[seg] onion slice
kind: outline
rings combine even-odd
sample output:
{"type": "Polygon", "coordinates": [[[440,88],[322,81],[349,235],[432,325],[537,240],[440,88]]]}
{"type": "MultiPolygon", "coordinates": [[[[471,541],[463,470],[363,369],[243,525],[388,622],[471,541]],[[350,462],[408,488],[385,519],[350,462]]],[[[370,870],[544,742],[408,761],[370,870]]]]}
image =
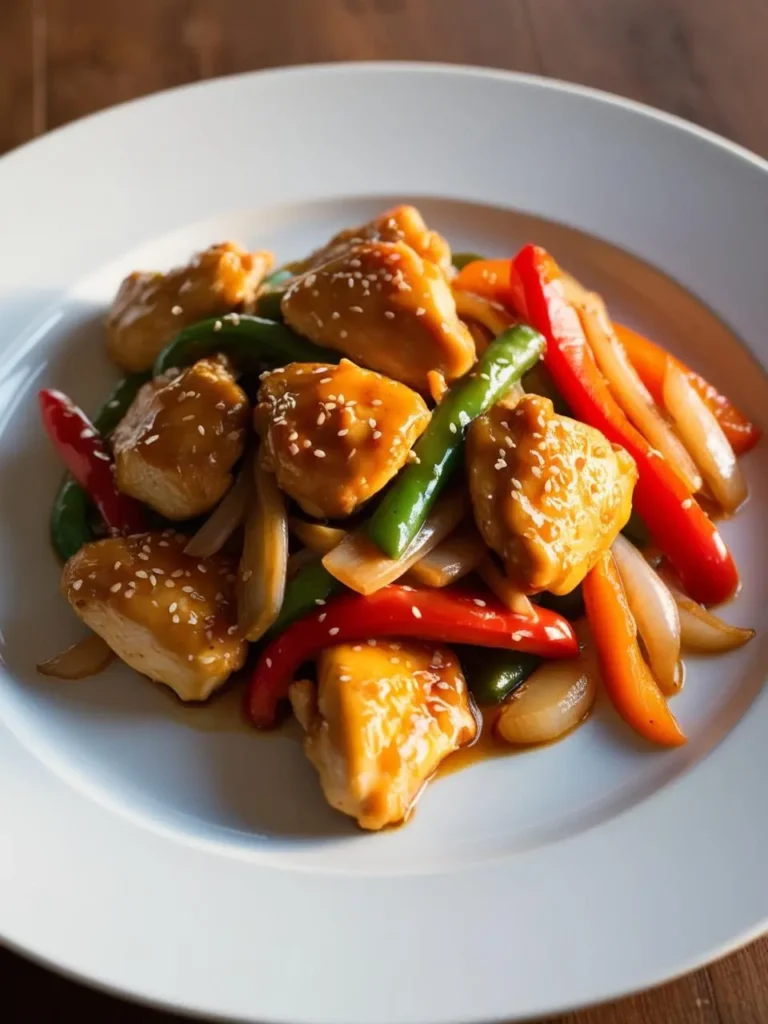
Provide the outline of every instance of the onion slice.
{"type": "Polygon", "coordinates": [[[600,369],[608,381],[612,393],[625,413],[650,444],[664,456],[690,491],[694,493],[701,489],[702,479],[696,464],[657,406],[632,365],[612,326],[602,299],[590,292],[577,306],[588,341],[600,369]]]}
{"type": "Polygon", "coordinates": [[[670,592],[678,607],[681,629],[681,641],[684,649],[704,653],[724,653],[742,646],[754,637],[755,633],[753,629],[732,626],[721,619],[686,595],[671,578],[671,574],[665,570],[663,576],[670,592]]]}
{"type": "Polygon", "coordinates": [[[623,535],[618,535],[614,541],[611,549],[619,571],[629,606],[644,644],[650,668],[660,688],[666,696],[676,693],[680,690],[681,679],[678,667],[681,643],[681,627],[677,604],[668,587],[646,561],[640,552],[623,535]]]}
{"type": "Polygon", "coordinates": [[[323,558],[323,564],[328,572],[345,585],[358,593],[366,596],[377,591],[402,576],[418,561],[449,535],[464,517],[467,509],[467,500],[463,491],[456,490],[440,498],[409,548],[400,559],[392,559],[383,554],[376,544],[368,538],[363,530],[350,534],[323,558]]]}
{"type": "Polygon", "coordinates": [[[238,573],[237,590],[238,622],[245,637],[252,642],[260,638],[276,620],[283,602],[286,581],[288,552],[288,523],[284,497],[278,486],[274,475],[263,468],[255,455],[253,461],[253,481],[251,485],[246,513],[244,545],[238,573]]]}
{"type": "Polygon", "coordinates": [[[231,488],[207,520],[187,543],[184,552],[189,556],[202,559],[207,558],[217,553],[242,523],[244,518],[248,495],[248,483],[247,472],[241,470],[231,488]]]}
{"type": "Polygon", "coordinates": [[[590,711],[596,698],[598,671],[594,660],[583,651],[576,659],[549,661],[534,671],[525,683],[501,709],[495,724],[496,734],[506,742],[516,745],[528,745],[546,743],[557,739],[580,723],[590,711]]]}
{"type": "Polygon", "coordinates": [[[720,505],[728,512],[732,512],[747,498],[747,485],[733,449],[714,414],[708,407],[673,360],[668,359],[663,387],[663,395],[665,406],[672,417],[679,433],[720,505]]]}
{"type": "Polygon", "coordinates": [[[421,558],[410,570],[410,576],[419,583],[434,588],[442,588],[464,577],[477,568],[486,555],[487,549],[475,525],[468,522],[458,526],[445,540],[421,558]]]}
{"type": "Polygon", "coordinates": [[[511,582],[499,569],[490,555],[486,555],[478,567],[478,573],[481,578],[495,595],[510,611],[533,619],[537,617],[536,609],[526,594],[511,582]]]}
{"type": "Polygon", "coordinates": [[[115,657],[114,653],[104,640],[98,634],[90,634],[89,636],[73,645],[57,655],[38,665],[36,670],[44,675],[67,680],[76,680],[86,678],[102,671],[115,657]]]}
{"type": "Polygon", "coordinates": [[[311,551],[324,555],[331,551],[335,547],[347,536],[347,532],[340,528],[331,527],[318,523],[308,522],[297,517],[290,517],[289,522],[289,531],[311,551]]]}
{"type": "Polygon", "coordinates": [[[454,297],[458,316],[462,319],[472,319],[487,329],[494,338],[501,334],[511,326],[518,322],[517,318],[508,312],[502,304],[466,291],[454,290],[454,297]]]}

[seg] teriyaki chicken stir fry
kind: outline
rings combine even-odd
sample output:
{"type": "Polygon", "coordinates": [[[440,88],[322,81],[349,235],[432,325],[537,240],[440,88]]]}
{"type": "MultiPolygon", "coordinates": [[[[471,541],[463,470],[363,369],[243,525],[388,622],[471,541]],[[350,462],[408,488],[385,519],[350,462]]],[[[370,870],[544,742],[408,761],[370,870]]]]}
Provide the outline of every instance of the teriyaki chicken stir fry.
{"type": "Polygon", "coordinates": [[[535,244],[504,260],[452,255],[449,243],[410,206],[399,206],[358,227],[344,230],[310,255],[275,271],[271,252],[250,252],[232,241],[216,244],[173,271],[133,272],[120,286],[107,320],[107,351],[126,376],[93,420],[57,390],[39,393],[43,424],[67,471],[52,508],[51,542],[64,563],[61,590],[91,635],[39,667],[46,674],[73,680],[100,671],[114,655],[190,703],[205,701],[233,675],[245,669],[245,714],[257,729],[274,729],[291,710],[304,730],[304,745],[329,803],[371,831],[401,822],[442,761],[486,732],[501,747],[550,742],[583,722],[602,688],[627,724],[652,744],[676,747],[686,739],[668,701],[683,685],[683,651],[724,652],[749,641],[753,631],[728,625],[705,607],[727,601],[739,588],[737,569],[713,519],[736,511],[747,495],[738,458],[758,441],[759,431],[717,389],[651,341],[612,321],[600,297],[587,291],[535,244]]]}

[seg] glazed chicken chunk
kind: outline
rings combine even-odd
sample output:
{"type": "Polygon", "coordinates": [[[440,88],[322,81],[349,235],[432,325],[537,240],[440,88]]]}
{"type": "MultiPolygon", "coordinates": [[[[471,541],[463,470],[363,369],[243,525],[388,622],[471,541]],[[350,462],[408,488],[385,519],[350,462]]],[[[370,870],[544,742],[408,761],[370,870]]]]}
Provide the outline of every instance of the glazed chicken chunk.
{"type": "Polygon", "coordinates": [[[86,545],[65,564],[60,588],[77,614],[129,667],[169,687],[184,701],[203,701],[244,663],[248,645],[239,633],[234,595],[235,563],[219,555],[201,562],[183,554],[186,538],[167,531],[104,540],[86,545]]]}
{"type": "Polygon", "coordinates": [[[545,589],[557,594],[566,594],[578,585],[628,521],[637,473],[634,461],[623,448],[610,444],[598,430],[554,412],[551,400],[528,393],[513,410],[498,405],[470,426],[467,447],[467,472],[475,518],[486,543],[502,558],[509,578],[529,594],[545,589]]]}
{"type": "Polygon", "coordinates": [[[144,385],[115,431],[112,439],[118,489],[149,505],[168,519],[181,520],[193,517],[210,509],[222,498],[232,483],[232,467],[243,453],[249,414],[247,397],[235,380],[225,360],[205,358],[173,378],[159,378],[144,385]]]}
{"type": "Polygon", "coordinates": [[[437,265],[445,272],[451,266],[451,249],[446,239],[437,232],[428,229],[418,209],[410,205],[399,205],[388,210],[366,223],[357,227],[342,230],[324,246],[312,254],[298,266],[301,272],[318,267],[340,255],[346,250],[359,243],[372,241],[395,242],[404,242],[421,257],[437,265]]]}
{"type": "Polygon", "coordinates": [[[406,462],[411,448],[431,418],[424,400],[408,387],[343,359],[338,366],[299,362],[263,375],[254,425],[262,437],[262,460],[266,468],[274,470],[279,487],[295,499],[308,514],[319,518],[346,517],[385,486],[406,462]]]}
{"type": "Polygon", "coordinates": [[[455,302],[447,279],[434,263],[424,259],[403,242],[366,242],[345,250],[337,257],[297,278],[286,291],[281,303],[285,321],[309,339],[343,353],[352,359],[422,391],[428,390],[430,373],[439,374],[450,382],[466,373],[476,359],[473,338],[457,315],[455,302]]]}
{"type": "Polygon", "coordinates": [[[272,254],[265,251],[250,253],[234,242],[225,242],[210,247],[194,256],[190,263],[165,273],[155,272],[134,272],[124,279],[114,300],[107,322],[108,350],[113,360],[127,372],[140,372],[150,369],[161,350],[186,326],[200,320],[233,311],[252,301],[259,285],[273,263],[272,254]]]}
{"type": "Polygon", "coordinates": [[[307,681],[294,683],[290,693],[293,709],[306,732],[305,751],[317,769],[325,797],[334,808],[355,818],[363,829],[376,830],[403,820],[426,782],[446,756],[475,738],[477,727],[458,660],[450,650],[413,641],[370,640],[366,643],[340,645],[324,650],[318,660],[318,684],[307,681]]]}

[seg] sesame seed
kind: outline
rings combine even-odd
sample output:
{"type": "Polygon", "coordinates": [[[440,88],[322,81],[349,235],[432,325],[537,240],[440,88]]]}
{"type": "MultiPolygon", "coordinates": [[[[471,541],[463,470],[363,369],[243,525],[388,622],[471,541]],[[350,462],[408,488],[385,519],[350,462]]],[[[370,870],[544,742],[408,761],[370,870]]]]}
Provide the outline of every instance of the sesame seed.
{"type": "Polygon", "coordinates": [[[126,589],[124,596],[127,600],[133,597],[135,593],[135,589],[126,589]]]}
{"type": "Polygon", "coordinates": [[[456,434],[457,432],[457,427],[455,423],[450,423],[449,425],[449,429],[451,433],[456,434]]]}
{"type": "Polygon", "coordinates": [[[422,613],[417,606],[412,606],[411,611],[415,618],[420,619],[422,618],[422,613]]]}
{"type": "Polygon", "coordinates": [[[392,657],[388,660],[393,664],[399,664],[400,660],[398,657],[392,657]]]}
{"type": "Polygon", "coordinates": [[[289,451],[291,455],[296,455],[299,451],[300,450],[298,446],[294,443],[292,443],[289,447],[289,451]]]}
{"type": "Polygon", "coordinates": [[[338,312],[334,311],[333,313],[332,311],[331,317],[334,321],[340,318],[340,314],[338,312]]]}
{"type": "Polygon", "coordinates": [[[682,508],[687,509],[693,506],[693,499],[689,497],[681,502],[682,508]]]}
{"type": "Polygon", "coordinates": [[[356,453],[357,449],[353,448],[354,449],[351,449],[347,457],[347,461],[350,461],[356,453]]]}
{"type": "Polygon", "coordinates": [[[348,334],[349,333],[345,330],[341,330],[340,333],[340,337],[343,339],[347,338],[348,334]]]}
{"type": "Polygon", "coordinates": [[[419,317],[425,315],[426,311],[423,307],[418,307],[416,310],[415,315],[419,317]]]}
{"type": "Polygon", "coordinates": [[[481,599],[475,598],[474,600],[473,598],[473,603],[479,607],[486,607],[486,603],[485,601],[481,599]]]}
{"type": "Polygon", "coordinates": [[[325,424],[326,416],[325,412],[321,412],[318,416],[316,422],[318,426],[325,424]]]}
{"type": "Polygon", "coordinates": [[[178,607],[178,603],[177,602],[173,602],[169,607],[169,613],[172,613],[176,611],[178,607]]]}
{"type": "Polygon", "coordinates": [[[118,582],[114,584],[109,588],[111,593],[116,593],[120,591],[122,587],[122,583],[118,582]]]}
{"type": "Polygon", "coordinates": [[[267,657],[265,660],[265,664],[267,668],[271,668],[273,663],[271,658],[267,657]]]}
{"type": "Polygon", "coordinates": [[[184,571],[181,569],[177,569],[172,572],[171,575],[172,578],[178,578],[182,576],[184,571]]]}
{"type": "Polygon", "coordinates": [[[316,598],[315,600],[315,604],[319,606],[322,606],[326,604],[326,602],[324,599],[316,598]]]}
{"type": "Polygon", "coordinates": [[[175,624],[179,624],[180,622],[180,617],[178,614],[174,614],[172,618],[172,622],[175,624]]]}
{"type": "Polygon", "coordinates": [[[183,593],[189,594],[193,593],[194,588],[188,585],[181,588],[183,593]]]}
{"type": "Polygon", "coordinates": [[[110,461],[110,457],[106,453],[98,451],[94,451],[93,454],[94,457],[104,461],[110,461]]]}
{"type": "Polygon", "coordinates": [[[319,458],[324,458],[326,453],[323,450],[319,449],[315,449],[314,451],[314,455],[319,458]]]}
{"type": "Polygon", "coordinates": [[[95,431],[89,428],[84,428],[80,435],[80,439],[86,439],[95,436],[95,431]]]}
{"type": "Polygon", "coordinates": [[[174,305],[171,310],[172,315],[177,316],[181,315],[183,311],[182,307],[178,305],[174,305]]]}
{"type": "Polygon", "coordinates": [[[223,325],[221,320],[216,320],[213,326],[213,331],[217,332],[221,330],[223,325]]]}
{"type": "Polygon", "coordinates": [[[136,575],[139,578],[143,579],[147,579],[148,575],[148,573],[144,570],[139,569],[141,570],[137,570],[136,575]]]}
{"type": "Polygon", "coordinates": [[[116,571],[120,568],[122,563],[119,560],[114,563],[113,569],[116,571]]]}
{"type": "Polygon", "coordinates": [[[77,580],[73,581],[72,586],[71,584],[73,590],[78,591],[82,586],[83,582],[82,578],[77,580]]]}
{"type": "Polygon", "coordinates": [[[171,579],[167,579],[166,581],[165,579],[165,586],[170,589],[175,587],[176,586],[175,582],[171,579]]]}
{"type": "Polygon", "coordinates": [[[394,319],[395,315],[394,311],[387,310],[384,312],[384,316],[388,319],[394,319]]]}
{"type": "Polygon", "coordinates": [[[328,630],[330,636],[334,636],[338,634],[339,632],[339,627],[333,627],[328,630]]]}
{"type": "Polygon", "coordinates": [[[202,424],[198,424],[197,430],[201,435],[205,435],[205,428],[202,424]]]}
{"type": "Polygon", "coordinates": [[[358,313],[362,313],[363,312],[363,308],[357,305],[353,306],[350,306],[350,311],[358,313]]]}
{"type": "Polygon", "coordinates": [[[374,439],[378,439],[382,436],[382,432],[379,430],[374,430],[372,434],[372,438],[374,439]]]}
{"type": "Polygon", "coordinates": [[[196,567],[198,571],[204,574],[207,573],[207,567],[202,563],[198,563],[196,567]]]}
{"type": "Polygon", "coordinates": [[[322,612],[318,617],[318,621],[322,623],[325,619],[327,615],[327,612],[322,612]]]}
{"type": "Polygon", "coordinates": [[[157,577],[153,574],[150,573],[149,578],[150,582],[154,588],[157,584],[157,577]]]}
{"type": "Polygon", "coordinates": [[[324,377],[326,378],[321,378],[319,382],[321,384],[332,382],[332,377],[324,377]]]}
{"type": "Polygon", "coordinates": [[[370,639],[366,641],[369,646],[376,646],[378,642],[374,639],[370,639]]]}
{"type": "Polygon", "coordinates": [[[159,435],[155,434],[145,440],[145,445],[150,445],[154,443],[159,439],[159,435]]]}
{"type": "Polygon", "coordinates": [[[513,632],[511,635],[511,639],[516,642],[519,642],[522,638],[522,634],[518,632],[513,632]]]}
{"type": "Polygon", "coordinates": [[[348,428],[343,428],[337,432],[337,436],[342,437],[347,435],[349,431],[348,428]]]}
{"type": "Polygon", "coordinates": [[[235,632],[237,632],[238,627],[235,625],[231,626],[227,629],[227,634],[230,635],[234,635],[235,632]]]}
{"type": "Polygon", "coordinates": [[[242,582],[247,582],[251,578],[253,574],[251,570],[245,570],[241,575],[242,582]]]}

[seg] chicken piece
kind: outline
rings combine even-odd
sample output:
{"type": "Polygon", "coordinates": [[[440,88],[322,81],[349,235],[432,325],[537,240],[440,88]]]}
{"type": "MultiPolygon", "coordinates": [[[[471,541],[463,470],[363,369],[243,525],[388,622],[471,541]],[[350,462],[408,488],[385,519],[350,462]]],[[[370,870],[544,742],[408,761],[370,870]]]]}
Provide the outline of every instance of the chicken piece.
{"type": "Polygon", "coordinates": [[[160,378],[143,386],[113,435],[112,442],[115,461],[117,486],[123,492],[149,505],[170,520],[181,520],[193,517],[210,509],[222,498],[232,483],[231,469],[243,453],[249,414],[248,398],[237,384],[225,360],[205,358],[172,379],[160,378]]]}
{"type": "Polygon", "coordinates": [[[501,555],[508,577],[529,594],[544,590],[563,595],[576,588],[628,521],[637,471],[633,458],[620,446],[610,444],[597,429],[555,413],[550,399],[528,393],[513,410],[497,405],[470,426],[467,447],[467,473],[476,522],[488,546],[501,555]]]}
{"type": "Polygon", "coordinates": [[[290,694],[293,708],[306,733],[304,750],[319,772],[322,789],[332,807],[355,818],[363,829],[376,830],[404,820],[426,782],[446,756],[475,738],[478,727],[470,705],[466,684],[456,656],[448,649],[410,641],[369,640],[367,644],[341,645],[325,649],[318,660],[318,686],[306,680],[293,684],[290,694]]]}
{"type": "Polygon", "coordinates": [[[140,372],[150,369],[161,350],[186,326],[206,318],[230,312],[252,301],[259,285],[273,263],[273,255],[265,251],[250,253],[233,241],[212,246],[194,256],[190,263],[164,274],[159,272],[134,272],[124,279],[113,302],[107,322],[108,348],[111,358],[127,372],[140,372]]]}
{"type": "Polygon", "coordinates": [[[323,266],[298,277],[286,291],[281,304],[285,321],[309,339],[348,355],[352,359],[422,391],[428,391],[428,375],[435,370],[450,381],[467,373],[475,360],[475,347],[470,332],[457,316],[455,302],[448,282],[434,263],[423,259],[403,242],[372,242],[354,246],[323,266]]]}
{"type": "Polygon", "coordinates": [[[65,564],[60,587],[76,613],[130,667],[156,681],[171,687],[183,701],[203,701],[244,663],[248,646],[238,629],[234,595],[235,563],[220,554],[202,562],[183,554],[187,538],[169,531],[108,539],[86,545],[65,564]]]}
{"type": "Polygon", "coordinates": [[[261,452],[264,466],[275,471],[280,488],[294,498],[309,515],[320,518],[336,518],[350,515],[356,508],[384,487],[407,461],[412,445],[425,428],[431,416],[423,399],[408,387],[343,359],[338,366],[298,362],[263,375],[254,422],[264,442],[261,452]]]}
{"type": "Polygon", "coordinates": [[[428,229],[418,209],[410,205],[400,205],[386,211],[368,222],[355,228],[344,229],[333,237],[328,243],[299,264],[297,269],[301,272],[316,268],[337,257],[354,245],[368,241],[404,242],[421,257],[434,263],[446,273],[451,265],[451,249],[445,238],[438,233],[428,229]]]}

